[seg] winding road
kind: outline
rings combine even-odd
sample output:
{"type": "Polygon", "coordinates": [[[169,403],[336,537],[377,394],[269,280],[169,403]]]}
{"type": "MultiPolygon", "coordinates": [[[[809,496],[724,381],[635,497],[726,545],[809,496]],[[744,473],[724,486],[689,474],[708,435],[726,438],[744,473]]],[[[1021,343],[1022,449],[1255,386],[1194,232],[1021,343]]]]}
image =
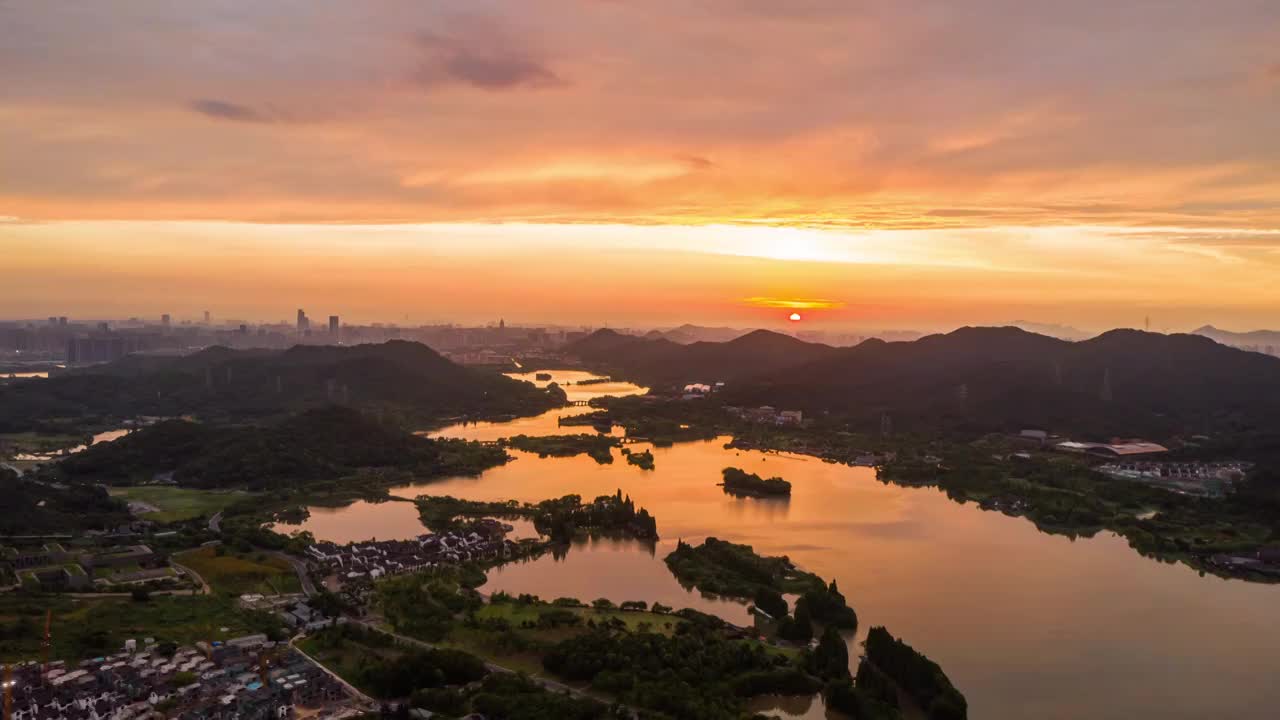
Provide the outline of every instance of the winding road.
{"type": "Polygon", "coordinates": [[[311,579],[304,561],[298,559],[286,553],[279,551],[274,551],[269,554],[285,560],[291,564],[295,571],[299,579],[304,594],[308,597],[316,595],[318,591],[311,579]]]}

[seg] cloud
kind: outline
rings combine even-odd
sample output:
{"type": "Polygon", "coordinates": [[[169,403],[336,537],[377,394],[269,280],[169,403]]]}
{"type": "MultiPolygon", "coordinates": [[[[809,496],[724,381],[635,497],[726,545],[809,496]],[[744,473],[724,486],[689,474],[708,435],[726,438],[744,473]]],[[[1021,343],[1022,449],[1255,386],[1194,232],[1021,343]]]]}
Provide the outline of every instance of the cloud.
{"type": "Polygon", "coordinates": [[[450,75],[463,82],[485,89],[502,89],[522,86],[533,87],[546,87],[563,85],[564,81],[553,72],[538,62],[524,57],[492,55],[484,56],[460,51],[449,58],[444,66],[450,75]]]}
{"type": "Polygon", "coordinates": [[[743,304],[753,307],[797,310],[804,309],[808,310],[821,309],[838,309],[844,307],[845,303],[833,300],[812,298],[749,297],[743,300],[743,304]]]}
{"type": "Polygon", "coordinates": [[[216,119],[248,123],[274,123],[277,119],[272,115],[264,114],[248,106],[217,99],[196,99],[187,104],[189,109],[200,114],[216,119]]]}
{"type": "Polygon", "coordinates": [[[561,87],[568,85],[567,81],[549,67],[547,63],[528,52],[510,47],[508,43],[495,41],[493,37],[466,38],[457,36],[444,36],[433,33],[422,33],[417,40],[424,56],[413,77],[418,84],[429,87],[447,83],[458,83],[490,91],[525,88],[530,89],[561,87]]]}
{"type": "Polygon", "coordinates": [[[715,162],[705,157],[694,155],[684,155],[677,158],[691,169],[697,171],[714,169],[718,167],[715,162]]]}

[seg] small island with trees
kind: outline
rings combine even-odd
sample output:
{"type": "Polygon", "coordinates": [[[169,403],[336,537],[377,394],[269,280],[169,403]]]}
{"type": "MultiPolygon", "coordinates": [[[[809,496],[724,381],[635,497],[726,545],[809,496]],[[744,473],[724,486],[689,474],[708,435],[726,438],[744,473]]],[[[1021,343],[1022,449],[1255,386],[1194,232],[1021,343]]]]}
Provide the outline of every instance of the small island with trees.
{"type": "Polygon", "coordinates": [[[573,494],[536,503],[520,503],[513,500],[498,502],[465,500],[447,496],[419,496],[415,500],[423,524],[436,533],[458,528],[467,518],[483,517],[520,518],[531,520],[540,534],[550,538],[553,543],[567,543],[579,534],[616,533],[642,540],[656,540],[658,536],[655,518],[645,508],[637,508],[633,500],[618,490],[617,494],[600,496],[585,504],[579,495],[573,494]]]}
{"type": "Polygon", "coordinates": [[[799,644],[807,643],[813,638],[812,622],[844,629],[856,629],[858,620],[834,582],[828,584],[819,576],[799,569],[785,556],[759,556],[750,545],[729,543],[710,536],[698,547],[680,541],[676,549],[665,558],[666,563],[681,584],[693,587],[704,593],[750,601],[771,620],[779,623],[778,636],[799,644]],[[798,595],[794,618],[788,618],[789,608],[783,594],[798,595]]]}
{"type": "Polygon", "coordinates": [[[570,457],[582,454],[586,454],[600,464],[609,464],[613,462],[612,449],[621,445],[620,439],[607,435],[577,434],[569,435],[534,436],[520,435],[501,440],[502,446],[537,454],[541,457],[570,457]]]}
{"type": "Polygon", "coordinates": [[[642,452],[635,452],[625,447],[622,451],[629,464],[637,466],[644,470],[655,470],[655,465],[654,458],[651,450],[646,450],[642,452]]]}
{"type": "Polygon", "coordinates": [[[763,497],[784,496],[789,497],[791,493],[791,483],[779,477],[764,479],[753,473],[748,473],[740,468],[728,467],[723,470],[723,480],[722,485],[726,491],[735,494],[763,497]]]}

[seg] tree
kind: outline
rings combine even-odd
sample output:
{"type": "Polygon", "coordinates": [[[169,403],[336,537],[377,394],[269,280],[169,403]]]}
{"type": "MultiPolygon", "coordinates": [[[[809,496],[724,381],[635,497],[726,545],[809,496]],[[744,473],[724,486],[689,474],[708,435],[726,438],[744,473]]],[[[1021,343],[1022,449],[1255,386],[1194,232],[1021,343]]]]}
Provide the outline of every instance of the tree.
{"type": "Polygon", "coordinates": [[[816,648],[806,656],[806,666],[810,673],[827,680],[846,680],[850,679],[848,650],[845,642],[835,627],[827,626],[824,630],[816,648]]]}
{"type": "Polygon", "coordinates": [[[767,587],[762,587],[757,590],[753,599],[756,608],[764,612],[776,620],[784,619],[788,615],[789,609],[788,604],[781,594],[767,587]]]}
{"type": "Polygon", "coordinates": [[[813,630],[811,617],[806,604],[797,602],[793,618],[786,618],[779,624],[778,635],[788,641],[798,645],[806,644],[813,639],[813,630]]]}

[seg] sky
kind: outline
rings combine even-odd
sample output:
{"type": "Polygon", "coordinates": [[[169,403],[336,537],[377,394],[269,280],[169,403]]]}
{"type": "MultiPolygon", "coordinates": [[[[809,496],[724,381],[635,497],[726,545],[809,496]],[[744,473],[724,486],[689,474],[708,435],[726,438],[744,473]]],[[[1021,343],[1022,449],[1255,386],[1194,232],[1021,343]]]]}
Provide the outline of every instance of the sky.
{"type": "Polygon", "coordinates": [[[1272,0],[1065,2],[1034,0],[536,0],[336,1],[0,0],[0,317],[182,315],[280,320],[301,306],[358,320],[559,322],[588,324],[775,323],[798,307],[814,326],[933,329],[1022,319],[1095,329],[1151,323],[1160,329],[1280,327],[1280,4],[1272,0]]]}

